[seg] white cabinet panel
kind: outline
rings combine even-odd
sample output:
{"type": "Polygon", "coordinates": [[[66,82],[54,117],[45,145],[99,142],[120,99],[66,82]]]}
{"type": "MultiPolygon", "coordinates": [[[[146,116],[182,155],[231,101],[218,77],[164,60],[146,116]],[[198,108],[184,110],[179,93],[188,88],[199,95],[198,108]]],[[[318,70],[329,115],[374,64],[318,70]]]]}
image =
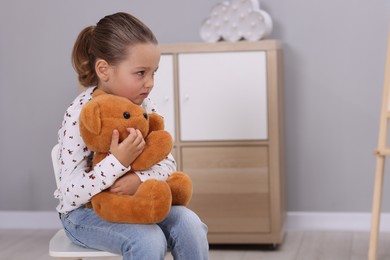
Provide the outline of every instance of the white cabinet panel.
{"type": "Polygon", "coordinates": [[[266,53],[262,51],[242,52],[200,53],[179,54],[180,113],[181,140],[186,141],[231,140],[262,140],[267,139],[267,104],[266,53]]]}
{"type": "Polygon", "coordinates": [[[160,113],[164,116],[165,128],[175,139],[174,106],[174,92],[173,55],[161,55],[160,63],[159,68],[155,75],[154,87],[150,95],[151,100],[157,105],[158,111],[160,113]]]}

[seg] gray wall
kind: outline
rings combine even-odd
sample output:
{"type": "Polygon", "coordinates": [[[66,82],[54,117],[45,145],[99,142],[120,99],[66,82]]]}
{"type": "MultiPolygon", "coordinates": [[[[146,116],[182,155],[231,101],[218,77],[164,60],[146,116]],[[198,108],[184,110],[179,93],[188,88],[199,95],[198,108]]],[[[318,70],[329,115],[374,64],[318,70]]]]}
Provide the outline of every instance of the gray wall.
{"type": "MultiPolygon", "coordinates": [[[[323,1],[299,0],[261,0],[262,7],[270,13],[274,20],[274,30],[271,37],[283,41],[285,51],[285,81],[287,184],[288,211],[370,211],[375,165],[375,159],[372,152],[377,143],[379,119],[390,8],[390,1],[337,0],[323,1]]],[[[65,109],[77,93],[77,80],[70,63],[70,52],[78,32],[86,26],[97,22],[102,16],[118,11],[127,11],[137,16],[152,28],[161,43],[190,42],[199,42],[198,28],[212,6],[221,1],[157,0],[109,1],[98,0],[70,1],[48,0],[1,0],[0,7],[0,210],[53,210],[58,202],[51,196],[55,187],[49,154],[52,147],[56,142],[56,135],[65,109]]],[[[385,197],[390,196],[390,184],[388,179],[385,184],[385,197]]],[[[384,211],[390,211],[389,202],[385,198],[384,211]]]]}

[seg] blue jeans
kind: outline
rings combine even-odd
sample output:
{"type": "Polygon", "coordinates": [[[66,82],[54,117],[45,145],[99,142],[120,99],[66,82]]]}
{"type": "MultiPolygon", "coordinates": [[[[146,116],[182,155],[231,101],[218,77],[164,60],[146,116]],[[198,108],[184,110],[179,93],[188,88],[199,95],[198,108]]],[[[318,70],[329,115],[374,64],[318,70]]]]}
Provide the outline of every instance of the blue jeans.
{"type": "Polygon", "coordinates": [[[61,214],[61,219],[67,235],[71,241],[84,247],[93,248],[110,252],[122,255],[124,260],[153,260],[164,259],[168,247],[174,258],[178,260],[182,259],[201,260],[208,259],[207,225],[203,224],[197,215],[186,207],[180,206],[172,206],[171,210],[167,217],[161,223],[148,225],[132,224],[122,224],[107,222],[96,215],[92,209],[83,207],[74,210],[67,214],[61,214]]]}

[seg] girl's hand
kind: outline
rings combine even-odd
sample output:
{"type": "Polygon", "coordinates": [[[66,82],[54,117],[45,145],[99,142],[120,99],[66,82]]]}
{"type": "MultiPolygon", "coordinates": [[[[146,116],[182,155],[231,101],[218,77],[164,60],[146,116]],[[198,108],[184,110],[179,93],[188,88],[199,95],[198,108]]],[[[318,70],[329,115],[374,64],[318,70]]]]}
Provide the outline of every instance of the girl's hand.
{"type": "Polygon", "coordinates": [[[119,142],[119,133],[116,129],[113,131],[112,140],[110,148],[110,151],[123,166],[127,167],[140,155],[144,148],[145,144],[142,134],[137,128],[137,130],[133,128],[128,128],[129,136],[120,143],[119,142]]]}
{"type": "Polygon", "coordinates": [[[129,172],[124,175],[115,181],[114,183],[108,190],[114,193],[116,193],[120,195],[134,195],[141,183],[142,183],[139,177],[133,172],[129,172]]]}

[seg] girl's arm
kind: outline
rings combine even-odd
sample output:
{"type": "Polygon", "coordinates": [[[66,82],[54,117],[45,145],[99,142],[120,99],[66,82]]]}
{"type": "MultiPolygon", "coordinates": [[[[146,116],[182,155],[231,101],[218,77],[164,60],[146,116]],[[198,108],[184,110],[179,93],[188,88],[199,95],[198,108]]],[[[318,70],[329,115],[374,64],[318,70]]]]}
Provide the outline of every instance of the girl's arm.
{"type": "Polygon", "coordinates": [[[150,179],[167,180],[170,174],[176,171],[176,163],[172,155],[170,153],[165,159],[153,166],[149,169],[144,171],[135,171],[135,172],[143,183],[145,180],[150,179]]]}
{"type": "Polygon", "coordinates": [[[115,181],[115,183],[108,189],[112,192],[123,195],[133,195],[137,190],[141,183],[149,179],[156,179],[165,181],[171,173],[176,170],[176,166],[173,157],[169,154],[168,158],[160,162],[151,168],[147,170],[143,171],[131,172],[133,171],[127,173],[123,176],[115,181]]]}
{"type": "Polygon", "coordinates": [[[60,151],[58,161],[60,168],[60,185],[59,189],[62,195],[63,203],[75,207],[80,206],[90,201],[91,197],[112,185],[117,179],[131,169],[124,166],[111,153],[91,170],[90,159],[91,152],[86,146],[81,137],[79,129],[78,120],[81,109],[70,109],[67,110],[61,129],[59,131],[59,137],[60,151]]]}

